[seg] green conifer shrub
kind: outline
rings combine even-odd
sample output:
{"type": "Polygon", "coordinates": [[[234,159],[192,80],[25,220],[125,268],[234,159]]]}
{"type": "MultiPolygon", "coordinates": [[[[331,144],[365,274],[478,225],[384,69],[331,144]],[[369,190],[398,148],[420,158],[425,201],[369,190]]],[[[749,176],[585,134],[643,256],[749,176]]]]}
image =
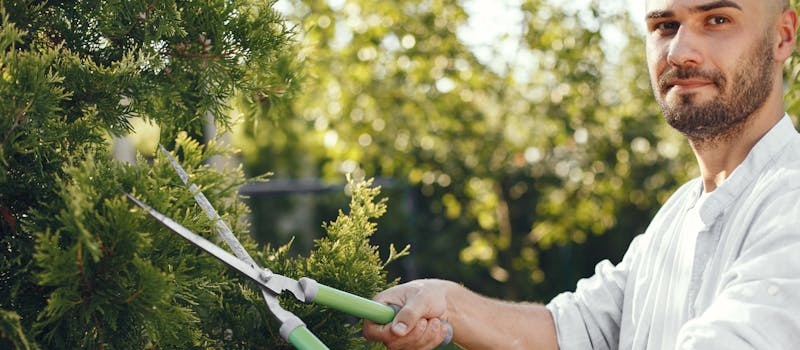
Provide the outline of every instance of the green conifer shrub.
{"type": "MultiPolygon", "coordinates": [[[[221,128],[230,127],[229,101],[257,106],[258,118],[275,117],[267,112],[291,98],[298,88],[299,67],[290,30],[271,7],[275,2],[251,1],[84,1],[76,2],[0,1],[0,201],[0,346],[4,349],[290,349],[279,336],[277,324],[251,282],[167,230],[133,206],[122,192],[130,192],[199,234],[215,241],[213,226],[162,154],[156,154],[129,164],[112,159],[109,138],[129,133],[131,117],[143,118],[160,126],[160,141],[168,145],[258,263],[290,277],[313,277],[322,283],[368,297],[392,284],[386,280],[385,264],[407,253],[391,248],[385,261],[368,241],[376,229],[374,222],[387,208],[369,181],[350,181],[351,197],[350,210],[322,227],[327,233],[307,255],[288,256],[288,246],[258,247],[248,234],[247,209],[237,191],[246,180],[241,169],[217,169],[206,165],[212,156],[233,157],[235,151],[214,141],[200,144],[206,117],[211,115],[221,128]]],[[[358,320],[318,306],[304,305],[287,298],[283,304],[306,321],[310,329],[333,349],[378,347],[358,337],[358,320]]]]}

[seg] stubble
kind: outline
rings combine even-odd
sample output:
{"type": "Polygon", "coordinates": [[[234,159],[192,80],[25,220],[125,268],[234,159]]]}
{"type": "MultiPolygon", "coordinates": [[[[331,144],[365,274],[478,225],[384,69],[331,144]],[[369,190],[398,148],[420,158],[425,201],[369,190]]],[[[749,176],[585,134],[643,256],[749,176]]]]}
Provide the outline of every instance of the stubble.
{"type": "Polygon", "coordinates": [[[669,125],[686,136],[696,146],[711,147],[722,142],[727,142],[740,136],[747,125],[751,115],[764,105],[773,88],[771,79],[773,55],[769,40],[765,37],[751,49],[749,54],[743,58],[730,80],[719,71],[704,71],[695,67],[679,67],[673,66],[664,71],[658,79],[657,96],[665,119],[669,125]],[[689,79],[700,78],[711,82],[720,93],[716,98],[704,103],[695,102],[697,94],[691,93],[682,94],[676,102],[670,103],[666,101],[666,94],[669,89],[669,82],[679,79],[689,79]]]}

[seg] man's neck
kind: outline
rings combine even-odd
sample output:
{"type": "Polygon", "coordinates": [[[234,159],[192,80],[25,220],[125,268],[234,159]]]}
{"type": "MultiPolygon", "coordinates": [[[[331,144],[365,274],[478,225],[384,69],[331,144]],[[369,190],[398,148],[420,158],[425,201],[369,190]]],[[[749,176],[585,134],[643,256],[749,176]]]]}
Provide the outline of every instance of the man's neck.
{"type": "Polygon", "coordinates": [[[712,140],[689,140],[699,165],[703,181],[705,192],[711,192],[721,185],[744,160],[754,146],[781,118],[784,114],[782,108],[763,109],[751,116],[741,129],[732,131],[732,134],[712,140]]]}

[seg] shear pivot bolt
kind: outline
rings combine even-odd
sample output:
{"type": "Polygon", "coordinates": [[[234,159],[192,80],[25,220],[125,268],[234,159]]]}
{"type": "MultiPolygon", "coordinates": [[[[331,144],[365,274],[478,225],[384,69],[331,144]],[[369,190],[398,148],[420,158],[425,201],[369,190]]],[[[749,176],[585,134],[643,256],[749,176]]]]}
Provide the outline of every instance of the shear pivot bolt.
{"type": "Polygon", "coordinates": [[[261,272],[260,277],[264,282],[268,281],[271,277],[273,273],[268,269],[263,269],[261,272]]]}

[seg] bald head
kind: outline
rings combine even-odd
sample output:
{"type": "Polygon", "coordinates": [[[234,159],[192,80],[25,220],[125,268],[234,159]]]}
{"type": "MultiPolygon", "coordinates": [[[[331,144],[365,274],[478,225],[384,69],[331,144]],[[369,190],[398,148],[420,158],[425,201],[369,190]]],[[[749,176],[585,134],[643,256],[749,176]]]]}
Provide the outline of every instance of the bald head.
{"type": "Polygon", "coordinates": [[[765,13],[768,18],[773,18],[779,21],[779,17],[786,11],[791,9],[790,0],[762,0],[762,3],[765,7],[765,13]]]}
{"type": "Polygon", "coordinates": [[[790,0],[767,0],[763,2],[770,7],[768,8],[775,12],[782,12],[785,10],[790,8],[790,0]]]}

